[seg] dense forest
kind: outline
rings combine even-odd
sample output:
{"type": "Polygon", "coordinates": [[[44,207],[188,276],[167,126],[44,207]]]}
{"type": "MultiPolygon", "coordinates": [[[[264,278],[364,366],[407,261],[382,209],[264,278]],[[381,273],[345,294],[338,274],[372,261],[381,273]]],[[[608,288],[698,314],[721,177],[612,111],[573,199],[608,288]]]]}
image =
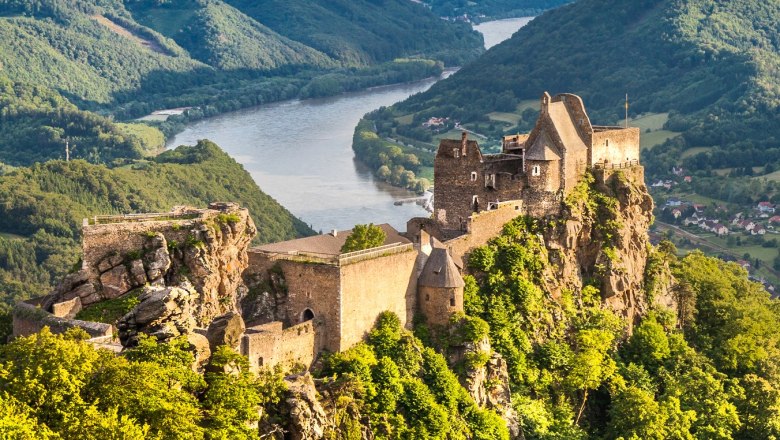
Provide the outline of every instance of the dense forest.
{"type": "Polygon", "coordinates": [[[571,2],[571,0],[479,0],[475,1],[463,0],[423,0],[424,3],[430,7],[434,13],[443,17],[461,17],[465,15],[471,20],[476,22],[494,19],[527,16],[535,16],[546,10],[571,2]]]}
{"type": "Polygon", "coordinates": [[[46,294],[52,286],[77,263],[80,251],[80,229],[83,218],[98,214],[141,212],[166,212],[178,204],[202,207],[213,201],[228,200],[237,202],[248,209],[258,228],[258,242],[273,242],[313,234],[312,230],[258,188],[246,170],[211,142],[203,141],[193,147],[180,147],[148,160],[125,160],[126,164],[112,168],[101,165],[94,165],[82,160],[52,161],[26,168],[18,168],[0,176],[0,304],[1,338],[8,334],[10,308],[16,300],[46,294]]]}
{"type": "Polygon", "coordinates": [[[448,117],[462,122],[496,126],[489,134],[497,138],[502,134],[504,125],[488,118],[490,112],[518,113],[521,124],[509,130],[524,128],[536,118],[532,109],[527,115],[517,108],[524,101],[537,99],[543,91],[576,93],[582,97],[593,121],[603,124],[613,124],[623,118],[625,94],[629,94],[631,114],[670,113],[664,129],[683,134],[646,153],[643,160],[651,176],[669,172],[672,164],[680,162],[680,152],[692,147],[715,147],[686,159],[686,165],[695,170],[733,166],[759,166],[778,159],[780,136],[780,87],[777,80],[780,63],[780,6],[777,2],[696,0],[584,0],[543,13],[510,39],[488,51],[478,62],[466,66],[453,76],[436,84],[428,91],[393,107],[385,122],[392,122],[396,116],[414,114],[413,125],[432,117],[448,117]]]}

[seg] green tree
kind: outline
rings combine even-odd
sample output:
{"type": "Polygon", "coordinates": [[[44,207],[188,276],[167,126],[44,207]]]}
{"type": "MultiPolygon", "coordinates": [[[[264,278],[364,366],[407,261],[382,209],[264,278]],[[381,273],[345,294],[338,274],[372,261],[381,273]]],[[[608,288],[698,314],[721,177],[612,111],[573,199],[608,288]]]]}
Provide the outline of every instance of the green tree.
{"type": "Polygon", "coordinates": [[[379,227],[372,223],[367,225],[363,224],[359,224],[355,226],[342,247],[340,252],[345,253],[377,247],[382,245],[386,238],[386,233],[379,227]]]}

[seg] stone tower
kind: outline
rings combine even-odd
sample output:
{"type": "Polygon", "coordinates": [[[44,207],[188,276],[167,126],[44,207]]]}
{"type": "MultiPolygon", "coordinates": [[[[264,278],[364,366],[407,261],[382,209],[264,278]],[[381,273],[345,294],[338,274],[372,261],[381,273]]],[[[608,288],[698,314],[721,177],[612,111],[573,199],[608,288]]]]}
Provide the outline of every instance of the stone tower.
{"type": "Polygon", "coordinates": [[[440,248],[434,248],[431,253],[418,279],[418,303],[420,312],[424,315],[429,324],[440,325],[447,325],[451,316],[456,312],[463,311],[463,296],[465,284],[456,265],[446,249],[440,248]]]}

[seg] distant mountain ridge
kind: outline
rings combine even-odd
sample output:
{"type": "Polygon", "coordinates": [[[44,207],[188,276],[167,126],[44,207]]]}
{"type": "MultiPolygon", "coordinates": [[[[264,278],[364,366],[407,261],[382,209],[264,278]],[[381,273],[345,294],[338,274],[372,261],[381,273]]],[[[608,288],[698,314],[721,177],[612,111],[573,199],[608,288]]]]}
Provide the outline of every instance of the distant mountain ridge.
{"type": "Polygon", "coordinates": [[[696,170],[729,166],[755,166],[780,161],[780,68],[780,3],[755,1],[675,0],[582,0],[542,14],[510,39],[488,51],[484,56],[426,92],[395,106],[394,110],[402,114],[415,113],[415,121],[428,116],[453,117],[466,122],[484,120],[489,112],[513,112],[521,101],[537,98],[542,91],[577,93],[588,102],[594,120],[612,123],[623,118],[625,94],[629,94],[631,115],[670,112],[665,128],[683,134],[647,155],[646,165],[651,173],[664,172],[679,160],[682,151],[690,147],[715,147],[686,159],[685,165],[696,170]]]}

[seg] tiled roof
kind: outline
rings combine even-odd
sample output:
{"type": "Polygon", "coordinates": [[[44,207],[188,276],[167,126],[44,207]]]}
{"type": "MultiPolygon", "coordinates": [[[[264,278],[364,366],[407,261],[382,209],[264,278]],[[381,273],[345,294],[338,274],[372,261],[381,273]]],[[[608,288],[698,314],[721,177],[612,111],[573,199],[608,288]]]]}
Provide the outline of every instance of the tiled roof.
{"type": "MultiPolygon", "coordinates": [[[[281,242],[264,245],[254,248],[254,250],[277,253],[286,253],[299,252],[337,256],[341,254],[341,249],[347,238],[353,231],[338,231],[335,236],[331,233],[324,234],[281,242]]],[[[387,223],[378,225],[386,234],[384,245],[399,243],[405,244],[412,242],[398,233],[398,231],[387,223]]]]}

